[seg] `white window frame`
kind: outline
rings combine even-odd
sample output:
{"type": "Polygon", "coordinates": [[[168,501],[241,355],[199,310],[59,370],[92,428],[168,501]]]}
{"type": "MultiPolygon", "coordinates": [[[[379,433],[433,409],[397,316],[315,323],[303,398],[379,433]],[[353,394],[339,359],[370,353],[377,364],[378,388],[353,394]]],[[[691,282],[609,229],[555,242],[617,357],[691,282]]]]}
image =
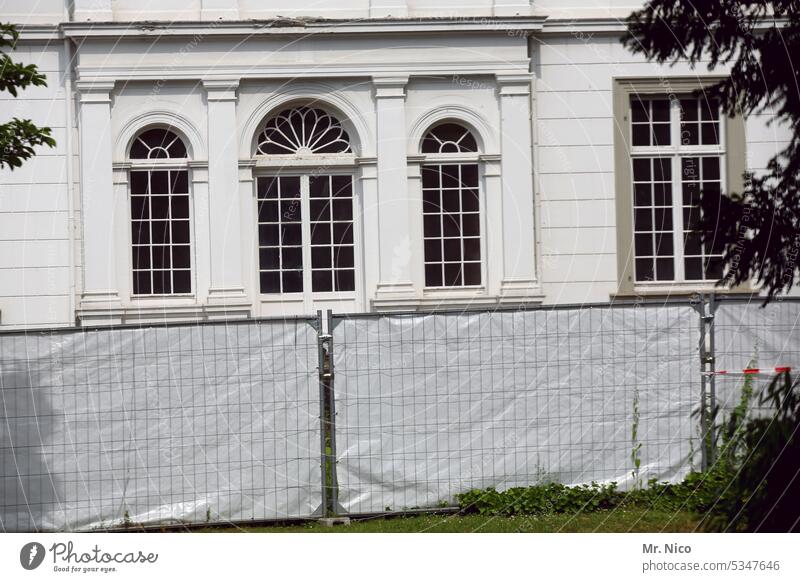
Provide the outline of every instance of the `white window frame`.
{"type": "MultiPolygon", "coordinates": [[[[127,176],[127,247],[126,251],[128,280],[130,287],[130,300],[135,303],[174,299],[175,300],[196,298],[197,289],[196,248],[194,219],[195,215],[192,176],[189,158],[179,159],[172,158],[152,159],[129,159],[125,161],[127,176]],[[131,202],[132,192],[131,173],[138,171],[171,171],[187,171],[187,188],[189,200],[189,233],[190,271],[191,291],[182,293],[134,294],[132,249],[133,241],[132,235],[133,219],[131,215],[131,202]]],[[[137,136],[143,133],[139,131],[137,136]]]]}
{"type": "MultiPolygon", "coordinates": [[[[361,281],[363,277],[360,258],[361,252],[361,240],[360,233],[361,227],[357,188],[358,178],[355,166],[350,159],[337,159],[338,157],[329,159],[327,164],[315,158],[312,163],[304,164],[295,159],[293,164],[282,164],[280,169],[272,167],[268,164],[260,164],[254,173],[254,215],[258,227],[258,180],[263,179],[296,176],[300,178],[301,228],[301,243],[303,266],[303,291],[288,293],[261,293],[260,284],[260,277],[256,277],[257,294],[262,301],[301,301],[310,308],[315,301],[346,300],[358,301],[360,293],[361,281]],[[354,267],[355,271],[355,285],[353,291],[313,292],[312,287],[310,205],[310,195],[309,178],[313,175],[323,176],[336,175],[350,176],[352,183],[354,267]]],[[[255,252],[255,273],[261,272],[259,254],[255,252]]],[[[257,231],[256,233],[256,252],[260,244],[257,231]]]]}
{"type": "MultiPolygon", "coordinates": [[[[673,181],[680,180],[680,159],[676,153],[680,144],[680,123],[671,124],[671,140],[671,145],[657,148],[631,145],[631,97],[662,98],[672,101],[714,84],[724,78],[719,76],[694,76],[690,77],[638,77],[616,78],[613,83],[614,139],[614,170],[615,174],[618,286],[615,296],[659,295],[681,293],[689,294],[706,291],[719,291],[715,281],[703,280],[685,280],[642,282],[634,281],[634,242],[632,158],[636,155],[675,155],[672,170],[673,181]]],[[[732,192],[741,192],[744,186],[742,175],[746,167],[744,119],[740,114],[732,118],[721,116],[720,123],[721,140],[718,146],[688,146],[680,151],[682,156],[699,155],[717,155],[718,148],[724,150],[720,168],[722,195],[732,192]]],[[[673,238],[676,230],[682,233],[682,184],[677,190],[673,184],[673,238]]],[[[680,269],[683,275],[683,239],[675,249],[681,253],[680,269]]],[[[750,288],[742,287],[733,291],[750,292],[750,288]]]]}
{"type": "MultiPolygon", "coordinates": [[[[440,120],[428,126],[422,134],[418,145],[420,153],[416,158],[419,164],[420,183],[418,220],[420,221],[419,233],[422,289],[424,294],[429,297],[448,297],[478,295],[483,294],[487,288],[488,271],[487,264],[487,206],[484,183],[484,175],[485,169],[481,159],[480,143],[474,130],[458,118],[440,120]],[[424,168],[437,165],[474,165],[477,169],[478,213],[480,263],[480,284],[445,285],[435,286],[427,286],[425,255],[424,203],[423,198],[424,188],[422,176],[424,168]],[[475,152],[421,152],[425,138],[438,127],[447,124],[457,125],[469,133],[477,146],[475,152]]],[[[463,232],[459,238],[462,242],[461,263],[464,263],[463,240],[463,232]]],[[[444,261],[444,249],[442,249],[442,261],[444,261]]]]}
{"type": "MultiPolygon", "coordinates": [[[[635,262],[636,257],[634,248],[634,278],[636,286],[662,286],[666,284],[696,284],[709,286],[715,283],[717,279],[686,280],[685,273],[684,241],[685,235],[683,220],[683,184],[681,166],[681,158],[711,156],[719,158],[721,192],[727,192],[726,176],[724,170],[726,166],[726,137],[725,122],[718,112],[719,132],[719,143],[711,145],[690,145],[681,143],[681,113],[680,100],[692,98],[691,94],[676,94],[672,99],[671,96],[645,95],[640,96],[642,100],[664,99],[669,101],[670,146],[630,146],[631,175],[634,160],[638,158],[670,158],[673,238],[673,259],[674,277],[672,281],[643,281],[636,279],[635,262]]],[[[629,119],[628,124],[629,140],[632,145],[632,124],[629,119]]]]}

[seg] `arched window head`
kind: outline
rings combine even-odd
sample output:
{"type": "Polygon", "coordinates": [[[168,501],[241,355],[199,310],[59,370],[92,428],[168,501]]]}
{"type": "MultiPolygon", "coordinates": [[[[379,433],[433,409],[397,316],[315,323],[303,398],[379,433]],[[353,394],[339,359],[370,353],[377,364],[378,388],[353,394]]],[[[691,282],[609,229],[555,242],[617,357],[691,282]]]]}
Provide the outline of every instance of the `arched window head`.
{"type": "Polygon", "coordinates": [[[442,123],[432,128],[423,138],[421,148],[422,153],[446,154],[447,153],[473,153],[478,151],[477,142],[471,131],[461,125],[454,123],[442,123]]]}
{"type": "Polygon", "coordinates": [[[258,137],[257,154],[263,155],[310,154],[337,154],[352,153],[349,136],[338,119],[321,109],[305,106],[301,106],[282,111],[268,120],[263,130],[258,137]]]}
{"type": "Polygon", "coordinates": [[[188,157],[186,145],[180,137],[170,130],[159,128],[153,128],[142,132],[135,138],[131,146],[130,153],[130,159],[184,159],[188,157]]]}

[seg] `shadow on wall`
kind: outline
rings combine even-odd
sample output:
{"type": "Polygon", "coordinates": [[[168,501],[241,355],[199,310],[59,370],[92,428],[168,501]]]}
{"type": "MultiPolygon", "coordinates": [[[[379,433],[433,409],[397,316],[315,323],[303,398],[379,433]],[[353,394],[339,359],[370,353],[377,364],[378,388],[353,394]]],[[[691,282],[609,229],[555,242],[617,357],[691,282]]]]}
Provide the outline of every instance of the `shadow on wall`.
{"type": "Polygon", "coordinates": [[[59,491],[60,487],[48,467],[46,456],[54,430],[54,422],[60,422],[60,416],[54,415],[47,388],[41,385],[40,374],[26,370],[35,362],[17,360],[0,364],[0,478],[0,531],[9,532],[53,530],[52,515],[61,507],[59,491]]]}

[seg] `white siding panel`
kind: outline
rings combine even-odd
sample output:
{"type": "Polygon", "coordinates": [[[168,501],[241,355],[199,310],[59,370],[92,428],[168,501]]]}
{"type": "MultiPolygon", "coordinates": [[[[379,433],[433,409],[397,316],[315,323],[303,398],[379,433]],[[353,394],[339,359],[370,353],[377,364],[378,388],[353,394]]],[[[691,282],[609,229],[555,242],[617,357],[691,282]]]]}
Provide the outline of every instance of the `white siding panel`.
{"type": "Polygon", "coordinates": [[[541,232],[541,251],[543,255],[605,254],[616,253],[616,229],[612,227],[583,227],[581,228],[543,228],[541,232]]]}
{"type": "Polygon", "coordinates": [[[584,200],[580,201],[543,201],[541,208],[542,226],[546,228],[565,228],[570,227],[574,228],[595,227],[612,227],[616,224],[615,211],[615,205],[613,200],[584,200]]]}
{"type": "Polygon", "coordinates": [[[584,282],[588,283],[601,282],[612,282],[616,280],[616,254],[599,254],[597,255],[551,255],[542,257],[543,277],[544,281],[555,282],[584,282]]]}
{"type": "Polygon", "coordinates": [[[539,174],[539,187],[542,199],[551,201],[556,200],[577,200],[606,199],[613,200],[615,196],[614,175],[612,171],[603,173],[544,174],[539,174]]]}
{"type": "Polygon", "coordinates": [[[565,119],[547,119],[539,121],[539,142],[541,146],[613,145],[613,122],[609,119],[563,118],[565,119]]]}
{"type": "Polygon", "coordinates": [[[0,184],[0,212],[29,212],[66,211],[68,207],[68,196],[66,184],[48,184],[28,183],[26,184],[0,184]]]}
{"type": "Polygon", "coordinates": [[[4,330],[18,328],[62,326],[75,325],[69,313],[69,295],[61,295],[17,297],[0,297],[0,325],[4,330]]]}
{"type": "Polygon", "coordinates": [[[26,214],[10,213],[0,214],[0,240],[45,240],[60,239],[65,241],[68,237],[67,212],[39,212],[26,214]]]}
{"type": "Polygon", "coordinates": [[[47,184],[66,183],[66,164],[64,156],[48,156],[44,157],[34,157],[26,162],[20,167],[13,169],[3,168],[0,172],[0,183],[7,184],[29,185],[34,183],[39,184],[47,184]]]}
{"type": "Polygon", "coordinates": [[[0,272],[6,271],[6,277],[9,269],[13,269],[29,267],[64,267],[69,266],[69,247],[63,240],[39,240],[17,241],[0,241],[0,272]]]}
{"type": "Polygon", "coordinates": [[[3,275],[0,279],[0,297],[18,296],[29,297],[27,296],[58,295],[65,294],[69,287],[69,269],[65,267],[44,267],[38,268],[6,269],[2,271],[3,275]]]}
{"type": "Polygon", "coordinates": [[[570,174],[584,172],[594,173],[599,172],[613,172],[613,146],[607,145],[605,146],[540,146],[538,150],[539,154],[539,170],[541,174],[554,173],[570,174]]]}
{"type": "Polygon", "coordinates": [[[612,95],[611,91],[589,91],[553,92],[537,86],[537,116],[539,120],[549,119],[576,118],[600,118],[609,119],[613,116],[612,95]]]}
{"type": "Polygon", "coordinates": [[[583,282],[569,282],[551,283],[543,282],[543,290],[546,296],[545,302],[549,303],[567,303],[571,304],[592,303],[608,302],[611,294],[615,293],[617,286],[615,282],[609,281],[597,281],[589,283],[583,282]]]}

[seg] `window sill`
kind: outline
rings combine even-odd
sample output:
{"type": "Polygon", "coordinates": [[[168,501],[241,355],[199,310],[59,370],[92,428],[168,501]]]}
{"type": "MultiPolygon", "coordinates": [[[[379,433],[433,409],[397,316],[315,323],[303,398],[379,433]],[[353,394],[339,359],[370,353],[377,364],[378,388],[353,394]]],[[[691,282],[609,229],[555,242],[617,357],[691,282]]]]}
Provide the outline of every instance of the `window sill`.
{"type": "Polygon", "coordinates": [[[616,299],[628,299],[640,297],[650,297],[654,298],[665,297],[683,297],[701,294],[732,295],[757,295],[758,291],[750,287],[744,286],[733,288],[718,287],[711,283],[704,283],[687,283],[639,285],[635,286],[632,291],[622,291],[610,294],[609,296],[612,301],[616,299]]]}

